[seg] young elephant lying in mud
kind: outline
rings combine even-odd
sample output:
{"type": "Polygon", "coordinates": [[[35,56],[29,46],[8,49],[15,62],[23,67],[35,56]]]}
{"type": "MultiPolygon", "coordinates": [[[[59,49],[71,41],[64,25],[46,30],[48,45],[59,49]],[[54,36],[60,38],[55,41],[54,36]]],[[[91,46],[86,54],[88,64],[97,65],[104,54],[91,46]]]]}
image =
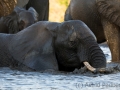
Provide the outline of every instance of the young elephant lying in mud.
{"type": "Polygon", "coordinates": [[[91,31],[82,21],[78,20],[70,20],[72,21],[67,21],[60,23],[55,22],[41,21],[32,25],[29,27],[15,34],[0,34],[0,66],[12,67],[15,68],[22,69],[22,67],[29,68],[32,70],[39,71],[43,71],[49,69],[67,71],[72,71],[76,68],[81,68],[84,64],[90,71],[94,72],[98,71],[105,72],[106,63],[106,59],[105,56],[100,48],[97,43],[94,35],[91,31]]]}

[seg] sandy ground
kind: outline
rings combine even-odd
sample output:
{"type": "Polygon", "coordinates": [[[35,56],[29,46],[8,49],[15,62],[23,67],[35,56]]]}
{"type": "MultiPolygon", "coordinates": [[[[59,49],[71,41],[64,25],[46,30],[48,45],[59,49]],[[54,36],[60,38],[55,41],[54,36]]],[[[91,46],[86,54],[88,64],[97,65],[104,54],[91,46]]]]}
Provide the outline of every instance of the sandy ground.
{"type": "MultiPolygon", "coordinates": [[[[67,6],[63,4],[59,4],[61,3],[59,1],[61,0],[50,0],[50,10],[49,17],[49,21],[61,22],[64,21],[64,15],[67,8],[67,6]]],[[[70,0],[67,1],[69,2],[70,0]]]]}

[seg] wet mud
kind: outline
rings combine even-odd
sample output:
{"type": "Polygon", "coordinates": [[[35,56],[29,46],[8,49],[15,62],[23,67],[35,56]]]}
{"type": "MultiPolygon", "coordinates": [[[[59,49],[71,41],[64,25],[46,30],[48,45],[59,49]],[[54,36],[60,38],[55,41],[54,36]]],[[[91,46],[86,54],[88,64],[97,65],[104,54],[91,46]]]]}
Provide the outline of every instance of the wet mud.
{"type": "Polygon", "coordinates": [[[58,72],[51,70],[47,70],[43,72],[26,72],[15,70],[11,70],[11,69],[6,67],[0,68],[0,90],[120,90],[120,71],[117,66],[119,66],[119,64],[117,63],[111,63],[111,54],[109,49],[105,42],[104,43],[100,45],[100,46],[104,52],[106,56],[108,64],[107,65],[108,68],[113,67],[114,67],[114,69],[112,73],[97,73],[95,74],[89,71],[84,67],[81,69],[80,70],[76,69],[72,72],[58,72]]]}

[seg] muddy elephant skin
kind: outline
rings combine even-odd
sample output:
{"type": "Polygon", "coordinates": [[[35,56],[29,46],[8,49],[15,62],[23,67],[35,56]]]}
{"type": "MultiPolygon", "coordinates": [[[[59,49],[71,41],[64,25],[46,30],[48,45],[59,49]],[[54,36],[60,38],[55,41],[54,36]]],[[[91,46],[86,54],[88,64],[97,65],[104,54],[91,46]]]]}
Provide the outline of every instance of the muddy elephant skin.
{"type": "Polygon", "coordinates": [[[13,33],[11,34],[16,33],[33,24],[38,21],[38,14],[35,10],[35,9],[31,7],[27,10],[26,10],[22,8],[16,7],[13,12],[9,15],[4,17],[1,17],[0,22],[0,33],[13,33]]]}
{"type": "Polygon", "coordinates": [[[106,60],[105,56],[100,48],[97,43],[94,35],[91,31],[82,21],[78,20],[75,20],[71,21],[67,21],[60,23],[54,22],[42,21],[38,22],[27,28],[15,34],[0,34],[0,43],[0,66],[5,66],[10,67],[12,66],[13,68],[17,67],[21,69],[21,65],[32,69],[33,70],[37,71],[41,71],[49,69],[67,71],[72,71],[76,68],[80,69],[83,65],[83,62],[89,62],[92,67],[97,68],[105,68],[106,66],[106,60]]]}
{"type": "Polygon", "coordinates": [[[97,38],[97,42],[99,43],[103,42],[107,40],[107,42],[111,51],[112,55],[112,61],[115,62],[120,62],[120,7],[119,9],[120,4],[120,0],[71,0],[69,5],[65,13],[65,21],[70,20],[82,20],[93,32],[97,38]]]}

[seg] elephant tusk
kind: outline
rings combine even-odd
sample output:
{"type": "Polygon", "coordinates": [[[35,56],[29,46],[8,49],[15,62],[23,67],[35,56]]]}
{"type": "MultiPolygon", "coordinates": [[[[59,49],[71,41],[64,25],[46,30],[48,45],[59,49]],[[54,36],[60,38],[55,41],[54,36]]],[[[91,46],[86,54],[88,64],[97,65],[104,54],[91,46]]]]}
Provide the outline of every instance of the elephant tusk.
{"type": "Polygon", "coordinates": [[[93,72],[96,72],[96,68],[92,67],[88,62],[83,62],[84,64],[87,68],[89,70],[93,72]]]}

